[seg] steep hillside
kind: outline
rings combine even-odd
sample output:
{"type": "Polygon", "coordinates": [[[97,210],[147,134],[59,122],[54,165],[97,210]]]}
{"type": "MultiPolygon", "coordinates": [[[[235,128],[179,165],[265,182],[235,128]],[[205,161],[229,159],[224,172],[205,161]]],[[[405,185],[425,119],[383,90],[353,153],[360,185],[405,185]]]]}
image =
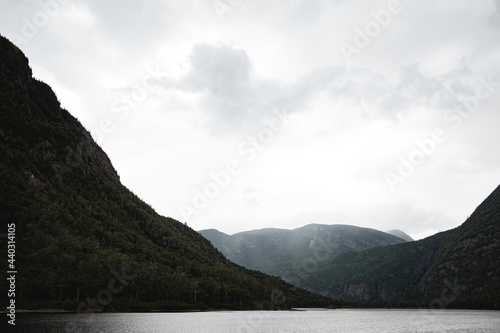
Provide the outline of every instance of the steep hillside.
{"type": "Polygon", "coordinates": [[[407,303],[440,308],[451,307],[500,309],[500,187],[498,187],[460,227],[438,234],[419,241],[343,254],[327,262],[306,278],[298,285],[334,298],[368,301],[373,304],[397,306],[407,303]]]}
{"type": "MultiPolygon", "coordinates": [[[[230,262],[202,236],[184,224],[158,214],[120,183],[118,175],[107,156],[78,121],[63,109],[49,86],[33,78],[26,57],[6,39],[0,36],[0,201],[2,233],[6,233],[8,224],[15,224],[15,234],[16,308],[43,308],[52,307],[83,310],[88,309],[100,310],[125,309],[132,310],[204,308],[211,307],[240,308],[281,308],[293,306],[323,306],[332,303],[323,297],[306,292],[262,273],[249,271],[230,262]]],[[[7,306],[7,260],[3,260],[0,278],[1,307],[7,306]]],[[[6,238],[2,238],[1,253],[7,254],[6,238]]]]}
{"type": "Polygon", "coordinates": [[[442,291],[447,288],[448,292],[447,296],[449,303],[455,306],[479,308],[486,307],[500,309],[500,185],[492,194],[488,196],[466,221],[450,235],[437,252],[430,268],[426,271],[419,284],[419,288],[425,298],[435,298],[441,295],[442,291]]]}
{"type": "Polygon", "coordinates": [[[342,253],[350,251],[358,251],[374,247],[401,243],[405,243],[403,239],[376,230],[346,225],[331,225],[312,224],[292,230],[280,229],[265,229],[242,232],[230,236],[213,229],[198,231],[208,239],[230,260],[251,269],[258,270],[272,275],[279,276],[288,281],[292,282],[297,280],[305,268],[312,260],[316,265],[319,257],[323,261],[328,260],[342,253]]]}

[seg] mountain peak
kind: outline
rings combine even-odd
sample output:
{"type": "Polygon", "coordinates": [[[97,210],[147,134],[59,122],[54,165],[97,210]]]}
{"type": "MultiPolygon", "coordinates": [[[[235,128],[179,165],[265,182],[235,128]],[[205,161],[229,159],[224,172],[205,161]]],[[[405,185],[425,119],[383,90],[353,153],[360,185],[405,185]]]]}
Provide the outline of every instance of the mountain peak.
{"type": "MultiPolygon", "coordinates": [[[[11,99],[25,103],[14,110],[3,110],[1,115],[0,130],[5,139],[20,139],[19,144],[25,145],[26,149],[32,150],[35,155],[51,163],[53,168],[60,180],[66,175],[80,169],[86,165],[95,170],[102,170],[115,179],[120,178],[107,155],[92,138],[90,133],[67,111],[61,107],[60,103],[52,89],[46,84],[33,78],[32,73],[28,60],[20,50],[6,39],[0,35],[0,86],[2,92],[8,92],[11,99]],[[73,141],[66,141],[70,136],[73,141]]],[[[35,176],[44,177],[40,174],[35,176]]],[[[5,103],[12,102],[6,100],[5,103]]]]}
{"type": "Polygon", "coordinates": [[[409,242],[414,241],[414,239],[410,236],[404,232],[398,229],[391,229],[393,230],[386,231],[386,233],[390,234],[405,240],[409,242]]]}

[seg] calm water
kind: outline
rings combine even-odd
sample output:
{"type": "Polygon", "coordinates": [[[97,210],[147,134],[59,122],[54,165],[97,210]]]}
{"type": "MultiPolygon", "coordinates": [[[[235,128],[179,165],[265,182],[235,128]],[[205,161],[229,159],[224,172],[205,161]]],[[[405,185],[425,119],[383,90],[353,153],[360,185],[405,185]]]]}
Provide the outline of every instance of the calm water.
{"type": "Polygon", "coordinates": [[[35,333],[56,332],[80,333],[87,332],[113,333],[122,332],[130,333],[139,332],[183,332],[190,333],[223,332],[233,333],[240,332],[397,332],[500,332],[500,312],[496,311],[434,310],[363,310],[342,309],[337,310],[277,311],[206,312],[178,313],[89,314],[19,315],[14,332],[31,332],[35,333]]]}

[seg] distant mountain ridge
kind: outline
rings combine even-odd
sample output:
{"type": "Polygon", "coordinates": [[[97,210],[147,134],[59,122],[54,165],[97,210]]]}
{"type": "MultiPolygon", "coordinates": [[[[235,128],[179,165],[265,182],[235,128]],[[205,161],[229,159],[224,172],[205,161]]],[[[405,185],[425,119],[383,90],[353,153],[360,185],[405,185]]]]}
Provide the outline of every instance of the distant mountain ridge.
{"type": "Polygon", "coordinates": [[[338,224],[336,225],[311,224],[292,230],[271,228],[241,232],[233,235],[228,235],[214,229],[202,230],[198,232],[209,240],[230,260],[247,268],[264,272],[275,276],[279,276],[287,281],[293,280],[295,271],[300,270],[303,263],[314,253],[325,258],[332,258],[340,254],[350,251],[359,251],[374,247],[403,243],[407,241],[396,236],[373,229],[338,224]]]}
{"type": "Polygon", "coordinates": [[[314,224],[292,230],[272,229],[255,230],[236,234],[231,236],[213,229],[199,231],[213,242],[225,255],[242,264],[280,276],[293,284],[329,297],[354,302],[359,306],[500,309],[500,185],[485,199],[461,226],[417,241],[410,241],[410,237],[396,229],[389,232],[404,237],[409,241],[390,235],[400,241],[396,244],[388,244],[380,238],[373,238],[373,231],[342,225],[326,226],[314,224]],[[348,238],[357,234],[365,235],[356,241],[348,238]],[[328,228],[336,229],[337,235],[331,230],[327,232],[328,228]],[[367,243],[367,237],[375,242],[367,243]]]}

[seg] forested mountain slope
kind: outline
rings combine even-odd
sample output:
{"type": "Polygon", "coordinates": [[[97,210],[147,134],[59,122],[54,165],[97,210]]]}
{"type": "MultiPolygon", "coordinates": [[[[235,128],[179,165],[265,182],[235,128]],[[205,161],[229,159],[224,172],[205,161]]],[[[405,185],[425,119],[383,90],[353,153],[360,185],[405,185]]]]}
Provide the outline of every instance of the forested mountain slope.
{"type": "MultiPolygon", "coordinates": [[[[323,306],[331,304],[330,300],[294,287],[278,279],[254,271],[250,271],[229,261],[202,236],[184,224],[172,219],[158,215],[154,210],[121,184],[118,175],[107,156],[78,121],[63,108],[49,86],[33,78],[26,56],[6,39],[0,36],[0,201],[2,233],[7,233],[7,224],[15,224],[16,259],[16,307],[21,308],[54,308],[108,310],[160,310],[215,307],[234,308],[284,308],[294,306],[323,306]]],[[[0,294],[7,295],[6,258],[0,273],[0,294]]],[[[6,238],[1,238],[1,252],[7,254],[6,238]]],[[[6,307],[8,299],[2,296],[1,306],[6,307]]]]}

